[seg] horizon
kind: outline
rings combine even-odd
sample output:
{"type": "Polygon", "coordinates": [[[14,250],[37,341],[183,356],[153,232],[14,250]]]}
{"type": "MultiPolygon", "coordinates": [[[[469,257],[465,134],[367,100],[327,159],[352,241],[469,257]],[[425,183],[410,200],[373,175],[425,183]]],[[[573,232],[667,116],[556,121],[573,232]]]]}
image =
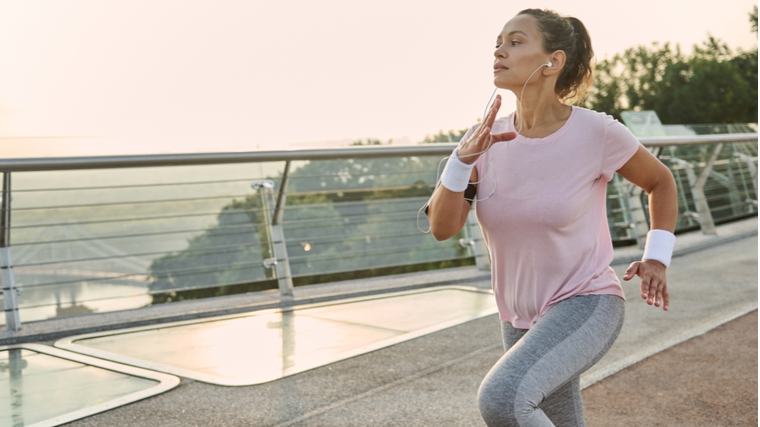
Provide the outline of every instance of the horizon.
{"type": "MultiPolygon", "coordinates": [[[[361,139],[418,143],[427,135],[466,128],[477,122],[493,89],[490,73],[494,37],[509,17],[530,5],[522,0],[508,7],[494,1],[463,5],[420,0],[412,4],[398,1],[363,5],[337,0],[259,5],[237,0],[222,4],[205,1],[135,2],[64,0],[55,3],[0,1],[0,57],[6,65],[0,71],[0,138],[5,157],[34,157],[51,154],[96,155],[296,149],[300,146],[334,146],[361,139]]],[[[756,2],[744,0],[721,4],[680,0],[665,3],[647,0],[625,7],[626,19],[612,19],[614,6],[600,0],[570,5],[551,0],[540,5],[581,19],[590,31],[598,61],[651,42],[678,44],[686,53],[712,35],[734,50],[756,48],[757,36],[751,32],[748,16],[756,2]]],[[[514,96],[506,93],[502,116],[514,111],[514,96]]]]}

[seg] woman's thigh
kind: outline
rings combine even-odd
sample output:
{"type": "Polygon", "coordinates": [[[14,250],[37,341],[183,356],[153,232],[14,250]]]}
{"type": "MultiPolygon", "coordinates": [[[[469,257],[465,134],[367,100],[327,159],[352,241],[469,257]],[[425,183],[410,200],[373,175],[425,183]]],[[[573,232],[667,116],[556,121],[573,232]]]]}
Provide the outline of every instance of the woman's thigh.
{"type": "MultiPolygon", "coordinates": [[[[570,393],[573,380],[599,360],[607,351],[618,335],[623,321],[624,303],[621,298],[611,295],[591,295],[570,298],[556,304],[529,330],[516,330],[508,324],[503,325],[504,343],[508,350],[485,377],[479,393],[481,412],[489,425],[552,425],[543,411],[538,408],[550,395],[564,386],[562,395],[574,395],[579,393],[570,393]],[[486,417],[494,418],[493,423],[486,417]]],[[[578,406],[579,401],[574,404],[570,401],[565,407],[578,406]]],[[[557,402],[545,402],[553,405],[557,407],[557,402]]]]}

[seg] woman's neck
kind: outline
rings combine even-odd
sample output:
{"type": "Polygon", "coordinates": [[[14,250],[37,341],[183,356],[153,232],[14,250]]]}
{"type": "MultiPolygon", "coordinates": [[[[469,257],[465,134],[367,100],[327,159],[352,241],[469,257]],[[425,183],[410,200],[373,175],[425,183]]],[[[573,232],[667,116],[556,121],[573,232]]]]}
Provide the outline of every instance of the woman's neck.
{"type": "Polygon", "coordinates": [[[534,96],[524,96],[521,103],[518,97],[514,125],[516,130],[524,136],[540,137],[547,136],[560,128],[569,117],[573,107],[561,103],[554,95],[553,91],[549,94],[537,94],[534,96]]]}

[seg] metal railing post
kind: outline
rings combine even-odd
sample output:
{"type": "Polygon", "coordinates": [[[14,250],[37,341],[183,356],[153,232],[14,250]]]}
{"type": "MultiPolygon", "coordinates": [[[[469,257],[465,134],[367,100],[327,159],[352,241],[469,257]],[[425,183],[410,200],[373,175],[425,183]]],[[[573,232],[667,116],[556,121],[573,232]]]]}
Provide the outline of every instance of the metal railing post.
{"type": "Polygon", "coordinates": [[[694,165],[681,159],[673,159],[673,161],[679,163],[684,166],[689,181],[698,218],[702,232],[707,235],[716,235],[717,233],[714,222],[706,196],[704,192],[704,187],[716,160],[724,144],[718,143],[712,153],[698,177],[694,171],[694,165]]]}
{"type": "Polygon", "coordinates": [[[285,297],[293,297],[293,285],[286,243],[282,226],[282,221],[286,195],[286,189],[289,177],[290,161],[286,161],[284,168],[277,199],[273,210],[271,227],[272,231],[274,251],[278,261],[277,268],[278,280],[278,284],[281,295],[285,297]]]}
{"type": "MultiPolygon", "coordinates": [[[[632,236],[636,241],[637,245],[641,250],[645,249],[647,233],[650,227],[648,219],[647,221],[646,205],[644,201],[645,193],[641,188],[634,184],[628,182],[625,193],[627,209],[624,210],[624,216],[626,219],[625,227],[629,229],[632,236]]],[[[659,159],[663,151],[663,147],[654,147],[651,153],[659,159]]]]}
{"type": "Polygon", "coordinates": [[[733,175],[732,164],[734,160],[733,156],[727,165],[726,175],[721,174],[713,169],[708,176],[712,177],[717,182],[728,190],[728,195],[733,216],[742,215],[744,204],[741,199],[740,194],[733,175]]]}
{"type": "Polygon", "coordinates": [[[629,226],[633,238],[635,238],[637,245],[640,249],[645,249],[646,237],[649,230],[649,227],[646,216],[645,209],[642,198],[644,192],[641,188],[633,184],[629,184],[626,192],[627,196],[628,216],[630,219],[629,226]]]}
{"type": "Polygon", "coordinates": [[[287,196],[286,191],[289,179],[289,171],[291,163],[289,159],[285,164],[279,190],[278,191],[278,195],[274,209],[273,218],[273,222],[276,224],[281,224],[283,215],[283,209],[285,202],[287,196]]]}
{"type": "Polygon", "coordinates": [[[743,153],[734,153],[734,156],[739,158],[745,161],[749,171],[751,177],[751,181],[756,195],[758,194],[758,183],[757,168],[752,157],[747,155],[743,153]]]}
{"type": "Polygon", "coordinates": [[[256,181],[252,183],[252,187],[259,191],[263,191],[262,196],[263,202],[263,210],[265,214],[265,220],[272,252],[273,258],[264,260],[264,265],[269,268],[274,268],[275,274],[278,281],[278,286],[281,296],[285,298],[293,298],[293,284],[284,234],[281,222],[284,203],[286,195],[285,188],[287,182],[290,163],[288,160],[285,167],[278,195],[277,202],[275,202],[273,191],[274,183],[270,180],[256,181]]]}
{"type": "Polygon", "coordinates": [[[18,302],[18,287],[16,286],[11,253],[10,235],[11,227],[11,172],[3,172],[3,182],[2,201],[0,205],[0,271],[2,279],[2,290],[6,323],[6,329],[13,332],[20,330],[20,322],[18,302]]]}

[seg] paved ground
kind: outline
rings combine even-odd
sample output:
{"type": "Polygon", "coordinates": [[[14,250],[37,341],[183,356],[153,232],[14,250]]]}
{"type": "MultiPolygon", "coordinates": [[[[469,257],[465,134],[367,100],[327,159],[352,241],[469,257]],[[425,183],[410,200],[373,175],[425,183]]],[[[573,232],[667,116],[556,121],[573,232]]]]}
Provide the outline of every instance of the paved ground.
{"type": "Polygon", "coordinates": [[[584,390],[583,395],[588,426],[622,427],[635,426],[679,426],[683,427],[700,426],[758,426],[758,312],[754,311],[707,333],[666,350],[628,368],[584,390]]]}
{"type": "MultiPolygon", "coordinates": [[[[669,313],[649,307],[637,297],[637,284],[626,283],[626,322],[620,337],[606,357],[582,378],[589,387],[584,392],[589,426],[732,426],[757,425],[757,235],[678,257],[668,272],[672,299],[669,313]]],[[[484,426],[477,409],[476,392],[481,379],[502,353],[497,316],[488,316],[413,340],[262,385],[247,387],[221,387],[183,379],[179,387],[167,393],[69,424],[73,426],[277,426],[484,426]]],[[[618,265],[615,270],[620,276],[626,265],[618,265]]]]}

